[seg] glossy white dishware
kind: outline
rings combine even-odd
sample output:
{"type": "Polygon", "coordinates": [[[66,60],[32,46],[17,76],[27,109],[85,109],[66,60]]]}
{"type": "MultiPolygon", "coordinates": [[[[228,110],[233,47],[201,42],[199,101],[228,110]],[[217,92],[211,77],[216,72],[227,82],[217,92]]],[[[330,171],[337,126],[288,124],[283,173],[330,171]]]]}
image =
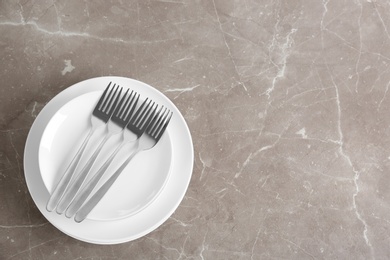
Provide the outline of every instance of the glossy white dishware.
{"type": "MultiPolygon", "coordinates": [[[[66,89],[53,98],[41,111],[30,130],[25,147],[24,160],[25,175],[29,191],[38,208],[47,219],[51,223],[63,232],[75,238],[86,242],[98,244],[115,244],[130,241],[143,236],[160,226],[178,207],[186,192],[192,174],[193,164],[193,147],[190,133],[186,123],[177,107],[164,95],[154,88],[144,83],[132,79],[121,77],[99,77],[80,82],[66,89]],[[110,190],[89,215],[86,220],[81,223],[77,223],[73,220],[44,209],[55,184],[59,180],[58,169],[67,165],[66,158],[78,148],[74,146],[83,136],[88,126],[87,118],[104,89],[110,81],[138,92],[141,96],[151,98],[156,102],[171,109],[175,115],[172,119],[166,133],[155,148],[136,157],[129,165],[110,190]],[[156,163],[150,163],[150,157],[158,158],[156,163]]],[[[107,147],[94,167],[101,165],[111,146],[115,145],[116,141],[114,137],[107,147]]],[[[122,156],[118,156],[117,163],[127,154],[124,148],[122,156]]],[[[100,138],[98,132],[93,138],[100,138]]],[[[93,149],[92,145],[88,149],[93,149]]]]}

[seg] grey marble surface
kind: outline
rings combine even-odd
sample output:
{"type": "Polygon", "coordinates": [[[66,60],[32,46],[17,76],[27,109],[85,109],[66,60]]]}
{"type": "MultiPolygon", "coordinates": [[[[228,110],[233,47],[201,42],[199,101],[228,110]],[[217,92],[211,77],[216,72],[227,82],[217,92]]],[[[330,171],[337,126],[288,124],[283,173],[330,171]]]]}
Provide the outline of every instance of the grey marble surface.
{"type": "Polygon", "coordinates": [[[390,259],[390,197],[390,127],[390,93],[390,37],[389,2],[377,0],[272,1],[230,0],[197,1],[181,0],[139,1],[26,1],[0,1],[0,142],[0,259],[282,259],[390,259]],[[89,78],[109,75],[124,76],[145,82],[167,95],[180,110],[188,123],[194,142],[194,171],[186,196],[174,214],[156,230],[141,238],[124,244],[105,246],[89,244],[69,237],[58,230],[43,217],[33,202],[26,185],[23,166],[24,147],[28,132],[38,113],[54,96],[73,84],[89,78]]]}

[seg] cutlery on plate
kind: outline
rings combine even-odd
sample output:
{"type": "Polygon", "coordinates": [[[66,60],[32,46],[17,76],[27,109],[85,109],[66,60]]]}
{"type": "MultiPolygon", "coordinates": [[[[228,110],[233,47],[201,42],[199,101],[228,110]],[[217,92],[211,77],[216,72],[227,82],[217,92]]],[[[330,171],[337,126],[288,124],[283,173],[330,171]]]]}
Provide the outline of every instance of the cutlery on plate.
{"type": "Polygon", "coordinates": [[[148,150],[154,147],[158,142],[161,138],[165,131],[169,123],[173,113],[166,108],[163,112],[161,107],[158,113],[154,115],[154,116],[150,123],[147,125],[145,130],[139,139],[137,139],[136,145],[135,149],[122,164],[110,177],[91,197],[80,209],[75,216],[75,221],[79,223],[83,221],[103,197],[124,169],[132,159],[135,155],[142,151],[148,150]]]}
{"type": "Polygon", "coordinates": [[[80,190],[64,214],[69,218],[73,216],[79,209],[91,193],[100,180],[111,163],[117,154],[122,148],[125,145],[133,142],[140,138],[146,128],[149,124],[153,117],[158,106],[153,102],[147,98],[128,122],[126,126],[127,131],[123,131],[120,142],[118,146],[105,162],[92,177],[80,190]]]}
{"type": "Polygon", "coordinates": [[[92,112],[90,119],[90,126],[89,131],[83,142],[63,174],[59,182],[56,186],[47,203],[46,208],[49,212],[53,211],[55,209],[69,184],[70,181],[84,151],[86,146],[95,130],[104,125],[108,122],[110,117],[114,110],[119,98],[122,88],[120,88],[114,84],[111,88],[111,81],[104,91],[92,112]]]}
{"type": "Polygon", "coordinates": [[[125,93],[117,105],[115,110],[106,126],[105,136],[81,170],[81,171],[76,174],[74,179],[72,180],[60,201],[57,206],[56,210],[58,214],[62,214],[68,207],[74,198],[84,182],[88,174],[104,145],[108,140],[108,139],[114,135],[121,133],[125,128],[132,116],[136,106],[139,99],[139,94],[133,91],[128,95],[129,89],[125,93]]]}

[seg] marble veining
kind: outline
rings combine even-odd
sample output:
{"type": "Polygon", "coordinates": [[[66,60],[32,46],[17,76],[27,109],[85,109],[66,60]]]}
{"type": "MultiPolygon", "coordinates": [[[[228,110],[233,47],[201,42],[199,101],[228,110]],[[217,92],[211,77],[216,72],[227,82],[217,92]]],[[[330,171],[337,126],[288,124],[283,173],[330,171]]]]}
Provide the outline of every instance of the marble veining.
{"type": "Polygon", "coordinates": [[[389,2],[377,0],[320,0],[312,1],[246,0],[240,1],[228,0],[72,1],[54,0],[36,1],[0,1],[0,73],[2,78],[0,112],[0,259],[13,259],[389,259],[390,199],[390,150],[389,109],[390,63],[389,2]],[[35,206],[26,186],[23,165],[24,146],[28,132],[35,118],[48,101],[70,85],[89,78],[109,75],[130,77],[152,85],[170,98],[181,111],[189,126],[193,138],[195,159],[192,179],[185,197],[173,215],[159,228],[142,238],[119,245],[101,246],[84,243],[67,236],[48,223],[35,206]]]}

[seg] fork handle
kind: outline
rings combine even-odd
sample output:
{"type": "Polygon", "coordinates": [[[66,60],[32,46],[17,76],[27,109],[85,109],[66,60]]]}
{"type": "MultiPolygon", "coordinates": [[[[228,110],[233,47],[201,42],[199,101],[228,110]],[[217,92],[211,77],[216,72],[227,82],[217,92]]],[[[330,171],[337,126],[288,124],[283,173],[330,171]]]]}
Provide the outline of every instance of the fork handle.
{"type": "Polygon", "coordinates": [[[71,183],[66,191],[64,195],[61,199],[57,207],[56,211],[58,214],[62,214],[67,208],[72,201],[78,191],[82,185],[87,176],[102,148],[107,141],[111,136],[110,134],[106,134],[104,138],[94,152],[80,172],[76,176],[76,177],[71,183]]]}
{"type": "Polygon", "coordinates": [[[89,140],[95,130],[95,128],[91,128],[88,134],[84,140],[82,144],[66,169],[60,180],[50,197],[47,203],[46,208],[49,212],[51,212],[55,209],[68,185],[72,177],[74,171],[80,160],[81,156],[82,155],[89,140]]]}
{"type": "Polygon", "coordinates": [[[69,218],[73,216],[77,212],[96,186],[99,181],[113,160],[117,154],[121,149],[125,143],[123,139],[122,142],[99,169],[80,191],[76,196],[73,201],[67,209],[65,215],[69,218]]]}
{"type": "Polygon", "coordinates": [[[79,223],[83,221],[98,203],[104,196],[118,177],[119,177],[120,174],[136,154],[141,150],[137,143],[137,147],[134,151],[122,164],[105,183],[97,190],[94,194],[81,208],[76,214],[75,219],[75,221],[79,223]]]}

